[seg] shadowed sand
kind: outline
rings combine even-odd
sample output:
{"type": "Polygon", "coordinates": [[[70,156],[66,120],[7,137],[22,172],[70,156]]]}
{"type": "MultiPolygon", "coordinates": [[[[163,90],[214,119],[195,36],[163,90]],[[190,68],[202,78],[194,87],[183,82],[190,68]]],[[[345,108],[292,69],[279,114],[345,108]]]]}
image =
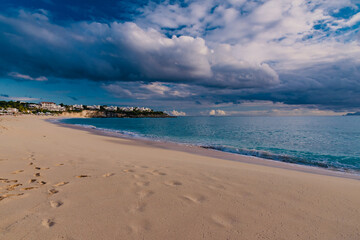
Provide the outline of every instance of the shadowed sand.
{"type": "Polygon", "coordinates": [[[176,239],[352,239],[360,239],[360,180],[337,177],[281,168],[276,162],[272,167],[270,161],[265,163],[270,166],[248,163],[260,161],[253,158],[237,156],[242,162],[229,161],[211,157],[211,150],[207,156],[152,146],[136,141],[92,134],[86,131],[62,127],[45,121],[46,118],[24,116],[20,117],[4,117],[0,123],[3,129],[0,134],[0,239],[176,239]]]}

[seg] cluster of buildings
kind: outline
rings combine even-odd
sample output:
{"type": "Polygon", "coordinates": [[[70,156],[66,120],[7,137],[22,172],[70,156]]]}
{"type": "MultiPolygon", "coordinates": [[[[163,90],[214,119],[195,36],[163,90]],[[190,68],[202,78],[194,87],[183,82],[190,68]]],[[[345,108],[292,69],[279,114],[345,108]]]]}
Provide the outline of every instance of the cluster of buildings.
{"type": "Polygon", "coordinates": [[[11,115],[16,114],[20,111],[16,108],[8,108],[6,109],[0,108],[0,115],[11,115]]]}
{"type": "MultiPolygon", "coordinates": [[[[75,104],[77,105],[71,105],[69,106],[69,110],[84,110],[85,106],[84,108],[84,105],[79,105],[75,104]]],[[[90,105],[85,107],[88,109],[91,110],[100,110],[101,108],[101,106],[99,105],[90,105]]]]}
{"type": "Polygon", "coordinates": [[[65,111],[66,109],[65,107],[58,105],[52,102],[42,102],[39,104],[27,104],[27,107],[31,109],[41,109],[51,111],[65,111]]]}
{"type": "Polygon", "coordinates": [[[60,112],[62,111],[66,111],[66,108],[62,106],[55,104],[57,103],[49,102],[41,102],[40,104],[40,108],[45,110],[52,111],[56,111],[60,112]]]}
{"type": "MultiPolygon", "coordinates": [[[[43,110],[51,112],[77,111],[88,110],[103,110],[101,109],[108,111],[121,111],[130,112],[134,111],[147,112],[151,112],[152,110],[153,109],[142,107],[126,107],[110,106],[90,105],[84,106],[86,105],[77,105],[79,104],[71,105],[62,105],[64,104],[58,105],[53,102],[42,102],[38,104],[33,103],[29,103],[25,105],[29,110],[43,110]]],[[[0,107],[0,113],[1,115],[8,114],[15,114],[19,112],[20,111],[16,108],[12,108],[2,109],[0,107]]],[[[31,113],[30,111],[28,112],[31,113]]]]}
{"type": "Polygon", "coordinates": [[[123,111],[128,112],[137,111],[144,112],[148,112],[152,111],[152,109],[143,107],[123,107],[111,106],[107,106],[103,108],[108,111],[123,111]]]}
{"type": "MultiPolygon", "coordinates": [[[[55,104],[57,103],[51,102],[42,102],[39,104],[28,104],[28,108],[36,109],[40,109],[50,111],[61,112],[69,110],[72,111],[76,111],[76,110],[80,111],[85,109],[84,105],[78,105],[78,104],[66,106],[67,107],[55,104]]],[[[90,106],[85,107],[90,110],[100,110],[100,105],[94,105],[90,106]]]]}
{"type": "MultiPolygon", "coordinates": [[[[101,110],[101,108],[102,106],[104,110],[109,111],[120,111],[131,112],[136,110],[142,112],[151,112],[152,110],[153,109],[142,107],[127,107],[109,106],[92,105],[88,105],[87,104],[86,109],[91,110],[101,110]]],[[[71,105],[70,107],[69,105],[69,110],[83,110],[85,109],[84,105],[71,105]]]]}

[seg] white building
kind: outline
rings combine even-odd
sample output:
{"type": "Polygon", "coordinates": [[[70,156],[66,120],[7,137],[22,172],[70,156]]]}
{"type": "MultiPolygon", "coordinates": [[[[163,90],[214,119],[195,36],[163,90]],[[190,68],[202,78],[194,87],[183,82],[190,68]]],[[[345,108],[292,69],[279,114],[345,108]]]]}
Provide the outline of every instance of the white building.
{"type": "Polygon", "coordinates": [[[40,105],[41,103],[41,108],[45,110],[54,111],[64,111],[66,110],[65,107],[61,107],[61,106],[54,104],[56,103],[50,102],[41,102],[40,105]]]}
{"type": "Polygon", "coordinates": [[[39,109],[41,106],[42,105],[36,104],[28,104],[28,108],[32,108],[39,109]]]}
{"type": "Polygon", "coordinates": [[[76,105],[72,105],[72,108],[75,110],[83,110],[84,109],[83,105],[82,105],[74,104],[76,105]]]}
{"type": "Polygon", "coordinates": [[[57,105],[53,102],[41,102],[40,105],[41,103],[41,108],[46,109],[52,108],[56,108],[57,105]]]}
{"type": "Polygon", "coordinates": [[[129,111],[127,112],[132,111],[134,110],[134,107],[119,107],[120,110],[125,111],[129,111]]]}
{"type": "Polygon", "coordinates": [[[116,106],[108,106],[104,107],[106,109],[104,110],[111,111],[117,111],[118,107],[116,106]]]}
{"type": "Polygon", "coordinates": [[[137,108],[138,110],[144,112],[148,112],[153,111],[149,108],[141,107],[142,108],[137,108]]]}
{"type": "Polygon", "coordinates": [[[100,105],[94,105],[90,106],[87,106],[88,109],[93,110],[100,110],[100,105]]]}
{"type": "Polygon", "coordinates": [[[0,111],[0,115],[6,115],[15,114],[19,112],[20,111],[16,108],[6,108],[8,109],[1,108],[0,111]]]}
{"type": "Polygon", "coordinates": [[[15,114],[19,112],[20,111],[16,108],[7,108],[6,111],[8,114],[15,114]]]}

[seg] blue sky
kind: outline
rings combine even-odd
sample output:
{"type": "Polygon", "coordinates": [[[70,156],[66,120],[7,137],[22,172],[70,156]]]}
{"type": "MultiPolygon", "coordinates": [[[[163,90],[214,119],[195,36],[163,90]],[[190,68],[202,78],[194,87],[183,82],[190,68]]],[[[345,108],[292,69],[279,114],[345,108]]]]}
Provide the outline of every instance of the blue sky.
{"type": "Polygon", "coordinates": [[[53,101],[60,103],[108,104],[145,106],[168,111],[184,112],[188,115],[329,115],[360,111],[360,0],[319,0],[313,1],[285,0],[229,0],[225,1],[209,0],[185,1],[125,1],[95,0],[81,1],[59,0],[1,0],[0,8],[0,100],[53,101]]]}

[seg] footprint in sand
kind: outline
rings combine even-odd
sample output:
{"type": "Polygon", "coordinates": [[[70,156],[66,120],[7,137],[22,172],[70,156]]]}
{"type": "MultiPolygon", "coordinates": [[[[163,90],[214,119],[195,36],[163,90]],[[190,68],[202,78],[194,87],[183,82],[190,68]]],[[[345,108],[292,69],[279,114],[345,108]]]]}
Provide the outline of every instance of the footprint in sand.
{"type": "Polygon", "coordinates": [[[154,194],[154,192],[150,190],[143,190],[136,193],[138,194],[140,199],[142,199],[150,196],[154,194]]]}
{"type": "Polygon", "coordinates": [[[152,226],[151,225],[149,221],[145,219],[141,220],[138,220],[135,222],[130,223],[127,227],[129,233],[136,234],[143,233],[150,230],[152,226]]]}
{"type": "Polygon", "coordinates": [[[150,182],[148,181],[144,181],[142,182],[137,182],[135,183],[136,185],[141,187],[145,186],[149,186],[150,182]]]}
{"type": "Polygon", "coordinates": [[[116,175],[113,173],[107,173],[103,175],[104,178],[114,176],[112,175],[116,175]]]}
{"type": "Polygon", "coordinates": [[[56,184],[55,183],[54,187],[57,187],[65,185],[69,183],[70,182],[60,182],[56,184]]]}
{"type": "Polygon", "coordinates": [[[36,177],[40,177],[40,173],[35,173],[34,176],[36,177]]]}
{"type": "Polygon", "coordinates": [[[199,204],[200,203],[204,202],[207,199],[204,196],[200,195],[186,195],[182,196],[182,198],[190,202],[199,204]]]}
{"type": "Polygon", "coordinates": [[[45,167],[47,168],[35,167],[34,168],[34,169],[39,170],[47,170],[51,168],[45,167]]]}
{"type": "Polygon", "coordinates": [[[22,191],[33,190],[31,189],[36,189],[39,187],[26,187],[24,188],[19,189],[22,191]]]}
{"type": "Polygon", "coordinates": [[[143,174],[133,174],[133,177],[137,179],[141,178],[145,178],[146,176],[143,174]]]}
{"type": "Polygon", "coordinates": [[[30,162],[29,165],[33,165],[33,162],[30,162]]]}
{"type": "Polygon", "coordinates": [[[128,168],[135,167],[134,165],[133,165],[123,165],[126,167],[130,167],[128,168]]]}
{"type": "Polygon", "coordinates": [[[56,223],[52,221],[54,220],[49,219],[43,219],[41,223],[43,226],[49,228],[51,227],[56,223]]]}
{"type": "Polygon", "coordinates": [[[56,208],[61,207],[59,206],[63,205],[63,202],[59,201],[50,201],[50,203],[51,207],[56,208]]]}
{"type": "Polygon", "coordinates": [[[168,175],[166,173],[158,171],[159,170],[155,170],[148,172],[153,175],[159,176],[163,176],[168,175]]]}
{"type": "Polygon", "coordinates": [[[146,204],[142,202],[139,202],[130,207],[129,211],[133,213],[138,212],[144,212],[146,208],[146,204]]]}
{"type": "Polygon", "coordinates": [[[82,174],[84,175],[79,175],[75,177],[79,178],[83,178],[90,177],[89,175],[82,174]]]}
{"type": "Polygon", "coordinates": [[[47,183],[44,181],[37,181],[37,179],[31,179],[27,182],[30,183],[28,184],[36,182],[41,185],[45,185],[47,183]]]}
{"type": "Polygon", "coordinates": [[[11,173],[13,174],[17,174],[25,171],[23,170],[17,170],[11,173]]]}
{"type": "Polygon", "coordinates": [[[15,183],[19,181],[17,180],[9,180],[4,178],[0,178],[0,182],[7,183],[15,183]]]}
{"type": "Polygon", "coordinates": [[[166,185],[171,186],[178,186],[182,185],[182,183],[178,181],[169,181],[165,182],[166,185]]]}
{"type": "Polygon", "coordinates": [[[22,186],[22,184],[13,184],[15,185],[10,185],[5,188],[7,191],[11,191],[16,190],[14,189],[20,186],[22,186]]]}
{"type": "Polygon", "coordinates": [[[235,222],[236,222],[236,218],[227,214],[222,214],[220,215],[213,215],[211,218],[212,222],[219,226],[226,228],[232,227],[235,222]]]}
{"type": "Polygon", "coordinates": [[[19,193],[17,194],[8,194],[0,195],[0,201],[5,200],[3,199],[9,198],[15,196],[19,196],[23,195],[23,193],[19,193]]]}
{"type": "Polygon", "coordinates": [[[49,195],[52,195],[58,193],[59,191],[55,189],[49,189],[48,191],[49,195]]]}

